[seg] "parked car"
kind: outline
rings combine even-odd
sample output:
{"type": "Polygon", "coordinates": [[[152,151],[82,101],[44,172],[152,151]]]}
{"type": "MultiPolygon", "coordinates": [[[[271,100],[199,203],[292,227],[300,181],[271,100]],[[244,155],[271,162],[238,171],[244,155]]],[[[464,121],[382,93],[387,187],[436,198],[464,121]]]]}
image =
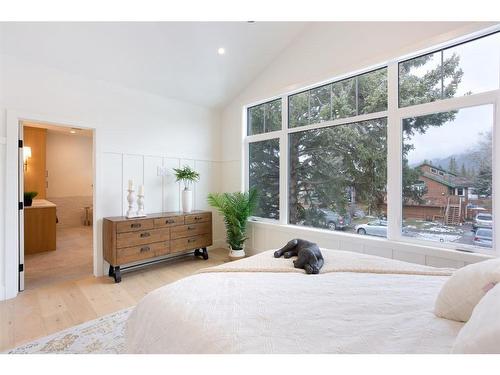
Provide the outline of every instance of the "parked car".
{"type": "Polygon", "coordinates": [[[473,245],[484,247],[487,247],[491,248],[492,246],[492,229],[484,228],[478,228],[475,234],[473,241],[473,245]]]}
{"type": "Polygon", "coordinates": [[[475,216],[473,224],[473,229],[474,231],[478,229],[479,228],[492,228],[493,218],[492,219],[492,214],[486,213],[480,213],[475,216]]]}
{"type": "Polygon", "coordinates": [[[327,228],[331,230],[339,230],[344,229],[350,225],[351,221],[349,215],[340,215],[339,213],[326,209],[319,209],[324,215],[324,221],[327,228]]]}
{"type": "Polygon", "coordinates": [[[360,224],[355,227],[356,233],[363,235],[368,235],[386,237],[387,235],[387,221],[382,219],[378,219],[369,222],[366,224],[360,224]]]}

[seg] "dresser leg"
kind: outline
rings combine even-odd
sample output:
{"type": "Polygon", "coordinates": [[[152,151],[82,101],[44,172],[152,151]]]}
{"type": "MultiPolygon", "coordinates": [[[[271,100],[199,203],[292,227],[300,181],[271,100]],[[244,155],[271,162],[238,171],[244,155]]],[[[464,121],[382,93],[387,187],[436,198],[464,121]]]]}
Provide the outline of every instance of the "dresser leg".
{"type": "Polygon", "coordinates": [[[207,248],[205,247],[201,249],[203,250],[202,251],[203,259],[206,260],[208,259],[208,255],[207,248]]]}
{"type": "Polygon", "coordinates": [[[111,264],[109,267],[108,275],[109,277],[113,277],[114,275],[114,268],[111,264]]]}
{"type": "Polygon", "coordinates": [[[200,249],[195,249],[194,252],[194,256],[197,257],[202,255],[202,252],[201,254],[200,249]]]}
{"type": "Polygon", "coordinates": [[[113,272],[113,276],[116,284],[117,283],[121,282],[121,275],[120,266],[115,266],[113,272]]]}

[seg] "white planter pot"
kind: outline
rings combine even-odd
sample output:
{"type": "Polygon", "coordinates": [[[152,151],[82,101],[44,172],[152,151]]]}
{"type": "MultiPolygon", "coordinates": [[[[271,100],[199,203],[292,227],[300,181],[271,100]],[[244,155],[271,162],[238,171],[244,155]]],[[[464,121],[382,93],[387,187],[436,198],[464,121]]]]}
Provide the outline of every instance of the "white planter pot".
{"type": "Polygon", "coordinates": [[[184,189],[182,192],[182,211],[188,213],[192,211],[192,191],[188,189],[184,189]]]}
{"type": "Polygon", "coordinates": [[[241,258],[245,257],[245,252],[244,248],[240,250],[234,250],[230,248],[229,257],[234,258],[241,258]]]}

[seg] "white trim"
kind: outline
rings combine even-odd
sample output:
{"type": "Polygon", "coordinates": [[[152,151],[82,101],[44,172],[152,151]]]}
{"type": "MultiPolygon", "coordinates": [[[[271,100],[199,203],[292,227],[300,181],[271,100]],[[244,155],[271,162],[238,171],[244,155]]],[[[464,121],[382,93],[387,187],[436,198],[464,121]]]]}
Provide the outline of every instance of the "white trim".
{"type": "MultiPolygon", "coordinates": [[[[379,237],[369,236],[365,236],[339,231],[332,231],[324,229],[294,225],[285,225],[260,220],[258,221],[250,221],[251,225],[264,228],[270,228],[274,231],[290,234],[292,236],[298,236],[305,232],[309,236],[317,235],[317,237],[341,241],[354,242],[358,242],[370,246],[372,245],[389,249],[407,247],[412,249],[401,249],[402,252],[406,252],[438,257],[470,263],[481,261],[493,258],[495,254],[485,254],[474,252],[463,252],[440,247],[433,247],[428,242],[424,244],[420,243],[411,243],[404,241],[397,241],[379,237]]],[[[255,233],[255,227],[251,230],[255,233]]],[[[253,250],[259,250],[254,247],[253,250]]]]}
{"type": "Polygon", "coordinates": [[[389,155],[402,155],[402,134],[401,123],[397,119],[398,91],[398,76],[399,72],[397,63],[391,63],[388,68],[388,105],[387,128],[387,219],[388,223],[387,236],[390,241],[398,237],[402,222],[402,185],[401,183],[402,157],[394,157],[390,158],[389,155]]]}
{"type": "Polygon", "coordinates": [[[5,137],[0,137],[0,144],[6,144],[7,142],[7,138],[5,137]]]}
{"type": "Polygon", "coordinates": [[[289,168],[288,164],[289,160],[288,153],[288,147],[289,133],[285,132],[288,127],[288,100],[282,100],[282,130],[280,135],[279,148],[280,159],[279,164],[279,205],[279,222],[282,224],[288,224],[288,198],[289,168]]]}
{"type": "Polygon", "coordinates": [[[98,220],[100,216],[101,181],[101,148],[99,131],[73,119],[61,118],[48,115],[7,109],[6,114],[7,145],[6,154],[6,181],[10,182],[6,184],[5,205],[5,299],[14,298],[18,292],[18,272],[19,256],[18,252],[19,244],[18,235],[19,231],[18,218],[18,141],[19,137],[18,132],[20,121],[27,121],[89,129],[93,129],[93,159],[94,163],[93,200],[93,271],[95,276],[102,276],[105,272],[102,249],[102,229],[98,220]]]}

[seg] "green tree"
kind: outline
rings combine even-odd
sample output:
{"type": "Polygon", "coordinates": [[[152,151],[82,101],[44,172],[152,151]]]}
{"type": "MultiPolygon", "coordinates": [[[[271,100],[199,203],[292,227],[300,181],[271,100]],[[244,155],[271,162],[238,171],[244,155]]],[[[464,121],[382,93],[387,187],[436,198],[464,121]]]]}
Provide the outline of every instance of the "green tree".
{"type": "MultiPolygon", "coordinates": [[[[356,202],[372,213],[377,213],[386,193],[387,157],[386,132],[386,118],[325,128],[296,132],[289,135],[289,205],[290,222],[318,226],[323,214],[320,209],[329,209],[344,215],[349,209],[349,191],[355,190],[356,202]]],[[[374,72],[293,95],[289,99],[289,124],[290,128],[366,113],[373,113],[387,108],[387,70],[379,70],[374,72]]],[[[425,56],[400,64],[400,104],[404,106],[428,102],[454,96],[463,74],[459,66],[459,56],[453,55],[444,61],[443,70],[440,65],[421,75],[414,74],[415,69],[424,69],[431,56],[425,56]]],[[[252,143],[250,151],[250,186],[260,189],[261,202],[258,208],[264,217],[277,217],[279,213],[279,142],[273,139],[274,145],[263,144],[268,141],[252,143]]],[[[456,112],[452,111],[407,119],[403,120],[403,197],[405,201],[421,202],[426,190],[419,181],[420,171],[408,165],[407,155],[413,148],[411,140],[415,134],[424,134],[431,127],[438,127],[455,118],[456,112]]]]}
{"type": "Polygon", "coordinates": [[[455,157],[451,157],[449,161],[448,170],[450,172],[454,174],[456,174],[458,173],[458,169],[457,164],[455,157]]]}
{"type": "Polygon", "coordinates": [[[476,193],[480,196],[491,197],[492,193],[492,173],[491,166],[484,164],[479,171],[475,183],[476,193]]]}

